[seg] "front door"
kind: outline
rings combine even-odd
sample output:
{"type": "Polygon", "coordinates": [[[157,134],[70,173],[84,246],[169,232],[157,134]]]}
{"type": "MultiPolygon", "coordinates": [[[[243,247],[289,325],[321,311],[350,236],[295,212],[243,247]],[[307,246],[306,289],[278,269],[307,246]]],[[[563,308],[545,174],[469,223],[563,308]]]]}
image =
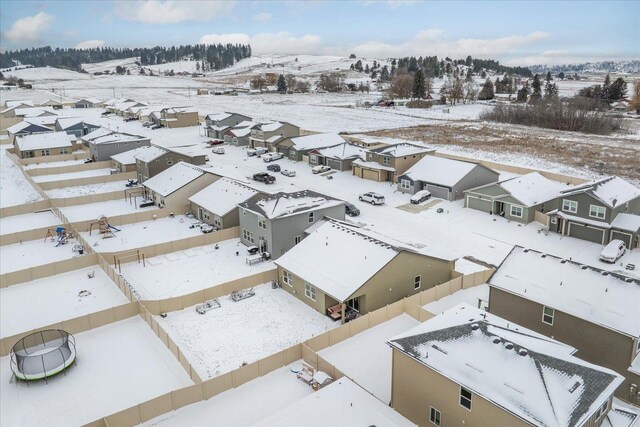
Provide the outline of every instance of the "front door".
{"type": "Polygon", "coordinates": [[[198,208],[198,219],[202,221],[204,220],[203,210],[202,208],[198,208]]]}
{"type": "Polygon", "coordinates": [[[493,213],[493,214],[497,215],[501,215],[504,211],[504,203],[502,202],[496,201],[495,204],[495,209],[493,213]]]}
{"type": "Polygon", "coordinates": [[[266,241],[264,238],[260,238],[259,243],[259,250],[262,254],[262,252],[267,252],[268,250],[268,246],[266,241]]]}

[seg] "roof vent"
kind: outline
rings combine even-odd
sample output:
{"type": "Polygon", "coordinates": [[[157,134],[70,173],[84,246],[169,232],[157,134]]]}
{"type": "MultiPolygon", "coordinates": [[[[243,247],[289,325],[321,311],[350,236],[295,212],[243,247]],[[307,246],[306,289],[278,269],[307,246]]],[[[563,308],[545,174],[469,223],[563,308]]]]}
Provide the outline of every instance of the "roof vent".
{"type": "Polygon", "coordinates": [[[584,265],[580,267],[582,268],[580,269],[584,270],[588,269],[588,266],[584,265]]]}
{"type": "Polygon", "coordinates": [[[572,393],[580,386],[580,382],[578,381],[574,383],[569,390],[570,393],[572,393]]]}
{"type": "Polygon", "coordinates": [[[525,253],[527,253],[531,250],[529,249],[524,249],[523,252],[525,253]]]}
{"type": "Polygon", "coordinates": [[[522,348],[518,351],[518,354],[521,356],[526,356],[528,355],[528,351],[526,349],[522,348]]]}
{"type": "Polygon", "coordinates": [[[542,254],[541,256],[542,258],[546,258],[547,256],[547,254],[542,254]]]}
{"type": "Polygon", "coordinates": [[[479,329],[479,325],[476,323],[472,324],[471,325],[472,330],[477,330],[479,329]]]}
{"type": "Polygon", "coordinates": [[[492,342],[495,344],[499,344],[501,343],[501,339],[500,338],[496,336],[496,337],[493,338],[492,342]]]}
{"type": "Polygon", "coordinates": [[[504,346],[506,349],[510,350],[514,348],[514,344],[509,342],[506,342],[504,346]]]}
{"type": "Polygon", "coordinates": [[[608,276],[609,274],[609,272],[607,271],[603,271],[600,273],[604,276],[608,276]]]}
{"type": "Polygon", "coordinates": [[[565,264],[567,261],[568,260],[564,259],[560,261],[562,264],[565,264]]]}

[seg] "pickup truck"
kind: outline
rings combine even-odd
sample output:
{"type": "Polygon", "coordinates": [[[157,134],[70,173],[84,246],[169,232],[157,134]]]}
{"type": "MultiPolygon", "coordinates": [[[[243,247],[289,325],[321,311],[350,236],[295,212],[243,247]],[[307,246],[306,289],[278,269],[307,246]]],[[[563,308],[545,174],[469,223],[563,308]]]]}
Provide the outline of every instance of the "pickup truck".
{"type": "Polygon", "coordinates": [[[266,184],[270,184],[275,182],[276,178],[273,176],[265,172],[260,172],[262,173],[257,173],[253,175],[253,180],[255,181],[262,182],[266,184]]]}
{"type": "Polygon", "coordinates": [[[272,153],[267,153],[262,155],[261,158],[262,158],[264,162],[270,162],[276,160],[282,159],[284,154],[276,152],[270,152],[272,153]]]}
{"type": "Polygon", "coordinates": [[[247,155],[250,157],[256,156],[257,157],[261,156],[263,154],[267,153],[268,151],[266,148],[262,147],[258,147],[256,148],[247,150],[247,155]]]}

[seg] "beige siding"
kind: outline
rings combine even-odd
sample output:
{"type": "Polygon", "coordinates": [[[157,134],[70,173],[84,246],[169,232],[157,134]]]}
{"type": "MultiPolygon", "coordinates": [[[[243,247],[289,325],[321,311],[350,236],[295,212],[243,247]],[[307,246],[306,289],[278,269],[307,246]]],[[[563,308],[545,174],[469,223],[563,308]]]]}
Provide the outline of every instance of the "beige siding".
{"type": "Polygon", "coordinates": [[[293,282],[291,286],[283,282],[283,273],[285,270],[278,266],[278,282],[281,288],[293,295],[322,314],[326,314],[326,308],[334,304],[331,304],[332,298],[325,295],[321,290],[316,288],[316,297],[315,301],[309,298],[305,294],[305,281],[301,278],[290,273],[293,282]]]}
{"type": "Polygon", "coordinates": [[[189,204],[188,198],[192,196],[206,187],[219,179],[219,176],[208,173],[205,174],[171,194],[164,198],[165,202],[165,206],[169,207],[172,206],[180,206],[189,204]]]}

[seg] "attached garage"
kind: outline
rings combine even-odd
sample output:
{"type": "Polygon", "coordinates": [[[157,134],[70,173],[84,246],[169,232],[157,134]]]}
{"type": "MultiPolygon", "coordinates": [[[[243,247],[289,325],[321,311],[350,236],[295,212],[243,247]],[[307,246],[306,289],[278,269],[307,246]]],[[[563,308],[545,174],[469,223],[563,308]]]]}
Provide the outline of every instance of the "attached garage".
{"type": "Polygon", "coordinates": [[[450,194],[450,193],[449,189],[444,187],[438,186],[431,184],[426,184],[425,189],[431,192],[432,197],[438,198],[446,200],[449,200],[450,194]]]}
{"type": "Polygon", "coordinates": [[[606,230],[599,228],[581,224],[573,222],[570,222],[568,228],[568,235],[572,237],[578,238],[600,244],[604,244],[605,240],[604,238],[606,230]]]}
{"type": "Polygon", "coordinates": [[[467,195],[466,207],[484,212],[489,213],[493,211],[493,202],[490,200],[485,200],[475,197],[467,195]]]}
{"type": "Polygon", "coordinates": [[[330,159],[326,159],[327,165],[328,166],[335,170],[342,170],[342,163],[338,160],[330,159]]]}
{"type": "Polygon", "coordinates": [[[371,180],[376,181],[381,181],[379,172],[374,170],[362,169],[362,178],[371,180]]]}
{"type": "Polygon", "coordinates": [[[611,233],[611,240],[621,240],[626,243],[625,244],[627,248],[632,248],[633,239],[631,238],[634,236],[630,233],[625,232],[621,231],[612,230],[611,233]]]}

